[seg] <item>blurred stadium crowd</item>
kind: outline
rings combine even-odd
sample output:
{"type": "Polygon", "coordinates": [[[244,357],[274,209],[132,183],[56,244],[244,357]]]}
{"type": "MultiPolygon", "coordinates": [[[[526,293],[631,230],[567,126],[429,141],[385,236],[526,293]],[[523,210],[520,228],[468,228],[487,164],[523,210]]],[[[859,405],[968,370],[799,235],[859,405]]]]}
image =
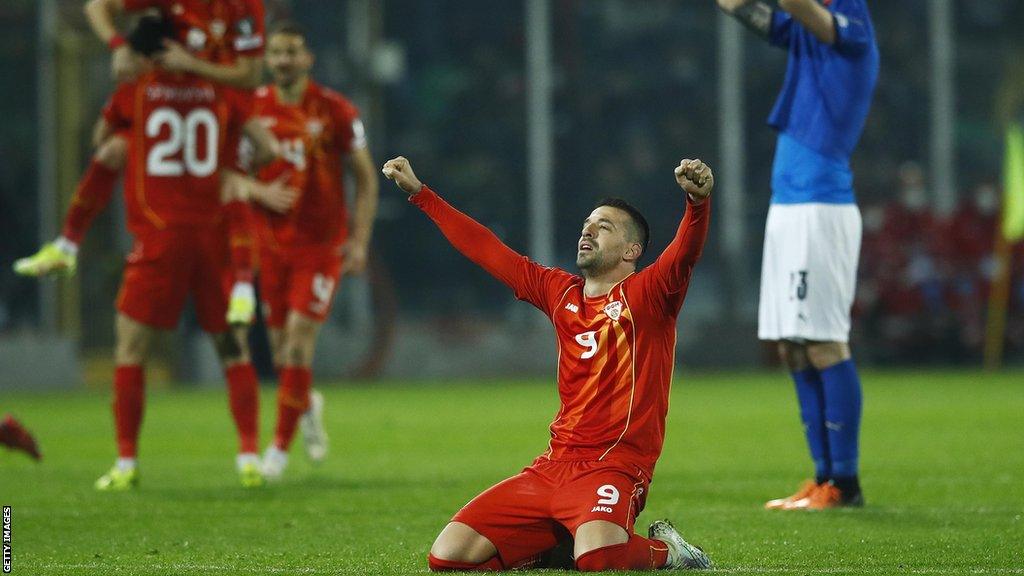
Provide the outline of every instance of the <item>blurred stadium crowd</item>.
{"type": "MultiPolygon", "coordinates": [[[[929,77],[925,0],[871,3],[883,57],[879,87],[865,133],[853,162],[865,226],[853,343],[860,353],[878,362],[965,362],[979,359],[1000,194],[1001,134],[995,118],[993,96],[1007,67],[1024,63],[1018,24],[1024,20],[1024,5],[1013,0],[956,3],[958,207],[953,214],[937,214],[927,180],[929,77]]],[[[352,95],[365,110],[374,99],[368,130],[376,158],[397,150],[414,159],[422,178],[517,248],[527,247],[524,19],[522,2],[494,2],[389,0],[382,6],[380,37],[404,52],[404,73],[385,84],[364,63],[353,61],[346,47],[346,2],[267,0],[268,19],[287,14],[309,27],[319,57],[317,73],[326,83],[352,95]]],[[[662,249],[682,210],[669,172],[682,155],[700,156],[725,173],[730,167],[717,165],[716,17],[714,2],[647,1],[641,11],[629,0],[559,0],[554,3],[556,158],[556,245],[562,258],[554,264],[571,269],[580,220],[598,198],[620,195],[634,201],[651,220],[654,250],[662,249]]],[[[403,317],[517,323],[518,315],[483,272],[440,248],[429,222],[405,209],[401,197],[384,194],[373,250],[390,271],[403,317]]],[[[756,287],[774,136],[764,122],[781,81],[785,54],[748,38],[745,45],[748,258],[746,273],[752,287],[741,320],[754,322],[756,287]]],[[[0,262],[5,266],[37,246],[36,104],[9,92],[0,104],[5,126],[0,142],[0,262]]],[[[109,346],[109,308],[92,303],[112,301],[124,240],[109,218],[86,243],[84,257],[104,264],[82,268],[84,346],[109,346]]],[[[9,0],[0,4],[0,55],[8,86],[23,86],[22,96],[36,88],[34,23],[37,5],[33,0],[9,0]]],[[[0,333],[31,330],[38,315],[35,284],[0,273],[0,333]]],[[[88,84],[77,87],[83,118],[92,118],[109,89],[106,51],[85,36],[77,48],[88,84]]],[[[1018,249],[1007,350],[1019,360],[1024,351],[1024,254],[1018,249]]],[[[700,275],[721,283],[723,261],[713,230],[700,275]]],[[[61,29],[84,31],[78,0],[61,0],[61,29]]],[[[716,309],[714,286],[700,291],[688,306],[716,309]]],[[[86,156],[88,127],[82,123],[74,135],[86,156]]]]}

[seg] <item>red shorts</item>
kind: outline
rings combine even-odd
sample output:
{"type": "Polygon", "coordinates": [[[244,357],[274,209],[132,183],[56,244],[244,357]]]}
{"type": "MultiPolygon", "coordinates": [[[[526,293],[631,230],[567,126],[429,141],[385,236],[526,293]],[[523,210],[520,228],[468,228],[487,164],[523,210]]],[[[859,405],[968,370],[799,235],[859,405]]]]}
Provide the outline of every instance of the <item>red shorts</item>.
{"type": "Polygon", "coordinates": [[[451,520],[468,525],[493,543],[506,567],[511,568],[529,565],[542,553],[552,548],[575,532],[580,525],[593,520],[603,520],[617,524],[632,535],[635,520],[644,506],[649,483],[647,476],[637,467],[619,463],[594,461],[551,461],[540,458],[520,473],[490,488],[475,498],[458,512],[451,520]]]}
{"type": "Polygon", "coordinates": [[[226,315],[228,300],[226,283],[230,278],[230,259],[227,233],[222,227],[210,228],[175,228],[148,233],[143,237],[136,237],[132,252],[128,256],[117,301],[118,311],[145,325],[161,329],[172,329],[176,327],[188,296],[192,296],[200,325],[207,332],[216,334],[227,331],[226,315]]]}
{"type": "Polygon", "coordinates": [[[312,246],[275,251],[267,249],[259,251],[259,285],[264,317],[267,327],[280,328],[284,326],[289,311],[295,311],[322,323],[329,315],[341,276],[342,260],[339,246],[312,246]]]}

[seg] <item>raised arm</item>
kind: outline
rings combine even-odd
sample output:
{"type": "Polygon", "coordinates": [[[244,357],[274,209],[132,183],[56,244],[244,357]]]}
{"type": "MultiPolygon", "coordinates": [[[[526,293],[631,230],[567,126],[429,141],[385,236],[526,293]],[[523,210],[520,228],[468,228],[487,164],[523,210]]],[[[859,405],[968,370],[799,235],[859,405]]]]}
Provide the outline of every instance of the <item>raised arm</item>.
{"type": "Polygon", "coordinates": [[[749,29],[765,39],[769,39],[772,25],[773,10],[769,4],[760,0],[717,0],[719,7],[724,11],[736,19],[749,29]]]}
{"type": "Polygon", "coordinates": [[[837,39],[835,18],[831,12],[816,0],[779,0],[779,7],[788,13],[798,22],[815,36],[819,41],[831,45],[835,44],[837,39]]]}
{"type": "Polygon", "coordinates": [[[123,82],[137,75],[145,65],[145,59],[133,52],[118,31],[115,24],[117,16],[125,11],[124,0],[90,0],[84,4],[83,9],[88,23],[97,38],[109,47],[112,51],[111,69],[112,75],[116,81],[123,82]]]}
{"type": "Polygon", "coordinates": [[[217,83],[241,89],[253,89],[259,86],[262,75],[262,58],[254,56],[238,56],[233,64],[216,64],[196,57],[177,41],[165,40],[166,49],[155,58],[160,65],[168,70],[180,72],[190,72],[217,83]]]}
{"type": "Polygon", "coordinates": [[[667,314],[675,315],[681,306],[688,286],[692,270],[701,255],[707,237],[710,217],[710,195],[714,185],[714,177],[710,168],[699,160],[683,160],[674,172],[677,182],[686,194],[687,202],[686,214],[678,227],[674,238],[653,264],[642,272],[649,297],[661,304],[667,314]]]}
{"type": "Polygon", "coordinates": [[[776,15],[773,19],[773,36],[781,29],[782,23],[781,16],[799,24],[812,33],[820,42],[832,46],[841,54],[855,56],[864,53],[874,42],[868,10],[864,0],[853,0],[843,3],[841,8],[834,3],[827,7],[814,0],[779,0],[779,6],[785,12],[776,15]]]}
{"type": "Polygon", "coordinates": [[[551,302],[550,294],[557,280],[571,278],[568,274],[555,269],[542,267],[505,245],[487,228],[451,206],[418,180],[405,157],[398,157],[385,163],[382,172],[387,178],[392,180],[405,192],[410,195],[410,201],[426,213],[456,249],[501,282],[512,288],[517,298],[530,302],[550,316],[551,302]]]}

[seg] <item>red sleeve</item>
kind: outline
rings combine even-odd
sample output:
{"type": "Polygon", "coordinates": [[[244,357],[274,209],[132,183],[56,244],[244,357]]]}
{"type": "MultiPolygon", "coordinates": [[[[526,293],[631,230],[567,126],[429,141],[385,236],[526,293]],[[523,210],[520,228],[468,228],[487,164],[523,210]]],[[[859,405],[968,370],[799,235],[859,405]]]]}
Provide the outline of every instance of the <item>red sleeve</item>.
{"type": "Polygon", "coordinates": [[[225,216],[228,230],[230,251],[230,262],[236,281],[251,282],[253,274],[253,266],[255,227],[254,216],[251,206],[247,201],[234,200],[224,205],[225,216]]]}
{"type": "Polygon", "coordinates": [[[107,101],[102,111],[102,115],[105,121],[115,130],[119,130],[130,126],[132,119],[134,94],[137,86],[135,82],[120,85],[107,101]]]}
{"type": "Polygon", "coordinates": [[[263,54],[265,47],[265,12],[262,0],[247,0],[245,4],[245,13],[239,15],[232,27],[232,48],[237,55],[257,57],[263,54]]]}
{"type": "Polygon", "coordinates": [[[359,111],[356,106],[339,95],[331,100],[336,142],[343,153],[349,153],[354,149],[366,147],[366,141],[362,123],[359,117],[359,111]]]}
{"type": "Polygon", "coordinates": [[[80,180],[66,214],[62,231],[62,236],[75,243],[80,245],[95,218],[109,205],[120,173],[118,170],[112,170],[93,160],[80,180]]]}
{"type": "Polygon", "coordinates": [[[544,267],[517,253],[501,242],[490,230],[454,208],[425,185],[418,193],[410,197],[410,201],[430,217],[453,246],[465,256],[512,289],[517,299],[529,302],[550,317],[556,300],[571,283],[574,277],[570,274],[556,268],[544,267]]]}
{"type": "Polygon", "coordinates": [[[710,217],[710,199],[698,204],[688,203],[686,213],[677,230],[675,237],[652,265],[643,270],[640,274],[645,300],[656,305],[661,312],[673,317],[677,316],[684,300],[693,268],[700,257],[707,237],[710,217]]]}
{"type": "Polygon", "coordinates": [[[221,96],[225,101],[227,105],[229,114],[229,130],[241,130],[248,120],[255,115],[255,98],[254,93],[240,90],[228,89],[221,90],[221,96]]]}

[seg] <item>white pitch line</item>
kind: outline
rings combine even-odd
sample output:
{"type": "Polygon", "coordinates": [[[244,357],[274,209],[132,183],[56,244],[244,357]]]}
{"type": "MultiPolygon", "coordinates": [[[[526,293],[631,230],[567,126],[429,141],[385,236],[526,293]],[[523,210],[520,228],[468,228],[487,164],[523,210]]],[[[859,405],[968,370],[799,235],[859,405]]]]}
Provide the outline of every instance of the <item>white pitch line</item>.
{"type": "MultiPolygon", "coordinates": [[[[917,568],[904,568],[889,566],[849,568],[843,567],[819,568],[791,567],[751,567],[736,566],[727,568],[714,568],[713,573],[734,573],[779,574],[791,573],[808,574],[874,574],[897,575],[992,574],[1011,575],[1024,573],[1024,568],[985,568],[981,567],[917,568]]],[[[193,564],[179,564],[117,567],[106,564],[86,564],[41,564],[36,567],[44,569],[101,569],[108,573],[113,572],[148,570],[179,571],[213,573],[229,572],[235,574],[281,574],[323,573],[340,574],[367,574],[369,569],[376,573],[376,567],[338,567],[329,569],[269,567],[247,568],[232,566],[193,564]]]]}
{"type": "Polygon", "coordinates": [[[226,572],[234,574],[275,574],[282,573],[291,574],[314,573],[349,574],[365,574],[367,568],[343,567],[324,569],[320,569],[308,567],[301,568],[285,567],[248,567],[194,564],[170,564],[137,566],[114,566],[107,564],[91,564],[82,563],[78,564],[43,564],[37,565],[38,568],[60,570],[79,569],[102,570],[106,573],[131,572],[151,570],[156,571],[180,571],[184,573],[217,573],[226,572]]]}

